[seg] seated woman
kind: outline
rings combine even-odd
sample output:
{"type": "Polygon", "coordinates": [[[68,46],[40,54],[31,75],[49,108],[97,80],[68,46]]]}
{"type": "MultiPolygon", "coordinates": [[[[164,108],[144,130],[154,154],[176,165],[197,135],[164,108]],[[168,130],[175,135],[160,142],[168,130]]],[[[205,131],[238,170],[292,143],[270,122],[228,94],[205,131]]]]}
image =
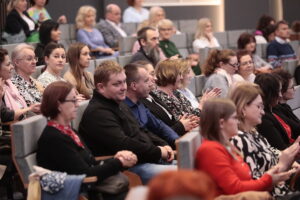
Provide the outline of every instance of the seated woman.
{"type": "Polygon", "coordinates": [[[149,63],[145,61],[138,61],[134,63],[137,64],[144,66],[144,67],[148,72],[150,76],[149,77],[151,84],[150,89],[151,87],[151,92],[150,92],[148,97],[140,101],[150,110],[150,111],[154,116],[161,120],[166,124],[172,128],[178,135],[183,135],[187,132],[198,126],[198,119],[191,116],[185,115],[180,118],[181,119],[176,119],[174,115],[172,114],[171,110],[168,109],[167,105],[155,96],[152,91],[156,89],[155,79],[156,80],[155,74],[153,66],[149,63]]]}
{"type": "Polygon", "coordinates": [[[41,94],[43,91],[43,86],[37,81],[30,76],[35,72],[37,59],[35,56],[33,47],[29,45],[25,44],[18,44],[20,45],[16,46],[12,53],[12,62],[15,68],[16,73],[15,73],[11,79],[12,82],[18,90],[20,94],[24,99],[28,107],[29,106],[33,104],[40,103],[41,99],[41,94]]]}
{"type": "Polygon", "coordinates": [[[156,81],[158,87],[153,93],[157,98],[164,102],[175,117],[176,120],[179,120],[181,116],[188,115],[193,115],[200,116],[200,110],[201,106],[199,104],[199,108],[194,108],[188,99],[177,90],[180,88],[183,76],[181,73],[181,66],[185,65],[189,66],[187,61],[179,59],[173,60],[169,60],[161,61],[156,67],[155,72],[157,80],[156,81]]]}
{"type": "MultiPolygon", "coordinates": [[[[41,23],[47,20],[51,19],[51,18],[48,12],[45,7],[49,2],[49,0],[30,0],[30,4],[32,5],[27,11],[30,17],[37,23],[41,23]]],[[[63,15],[58,18],[57,22],[63,24],[67,23],[67,20],[65,15],[63,15]]]]}
{"type": "Polygon", "coordinates": [[[258,44],[268,44],[266,43],[270,41],[268,41],[268,37],[265,37],[265,29],[270,25],[274,25],[275,23],[275,19],[270,16],[266,15],[262,15],[259,19],[256,29],[255,33],[254,31],[255,38],[258,44]]]}
{"type": "Polygon", "coordinates": [[[295,170],[291,170],[286,172],[278,172],[279,165],[265,172],[260,178],[255,180],[251,176],[251,172],[247,163],[244,162],[241,153],[232,145],[230,143],[229,139],[237,134],[238,130],[238,122],[235,105],[231,100],[218,98],[204,102],[200,123],[201,134],[204,139],[196,154],[196,168],[205,172],[213,179],[217,186],[217,196],[224,194],[235,194],[246,191],[268,191],[279,182],[287,180],[295,170]]]}
{"type": "Polygon", "coordinates": [[[59,24],[56,22],[52,20],[47,20],[43,22],[40,27],[39,32],[40,43],[38,43],[35,50],[35,54],[38,58],[37,66],[41,65],[45,65],[44,56],[44,50],[47,44],[51,43],[49,42],[53,42],[57,43],[60,39],[61,32],[59,29],[59,24]]]}
{"type": "Polygon", "coordinates": [[[278,70],[274,70],[273,74],[274,74],[280,77],[280,81],[282,86],[281,92],[282,96],[279,99],[279,103],[273,108],[273,112],[279,116],[291,127],[293,133],[294,132],[299,133],[300,131],[300,119],[293,113],[292,109],[287,103],[287,101],[293,99],[295,94],[294,83],[293,78],[290,73],[282,69],[278,70]]]}
{"type": "MultiPolygon", "coordinates": [[[[26,41],[31,42],[38,42],[38,36],[37,32],[38,26],[30,17],[27,13],[26,11],[27,7],[27,1],[25,0],[10,0],[7,7],[8,14],[6,18],[5,30],[4,31],[9,34],[12,35],[12,41],[7,41],[9,43],[18,43],[26,41]],[[21,35],[23,31],[24,35],[25,34],[23,37],[13,38],[13,36],[21,35]]],[[[4,38],[6,39],[8,40],[8,38],[4,38]]]]}
{"type": "Polygon", "coordinates": [[[236,82],[240,82],[244,81],[251,82],[253,83],[255,78],[253,61],[251,56],[252,55],[247,52],[249,51],[243,50],[239,50],[237,53],[237,58],[239,63],[239,67],[237,73],[233,75],[233,81],[236,82]]]}
{"type": "MultiPolygon", "coordinates": [[[[131,167],[136,164],[137,160],[136,155],[129,151],[121,151],[117,152],[113,159],[106,160],[103,165],[96,161],[93,156],[75,132],[71,129],[70,125],[71,121],[76,117],[76,112],[79,105],[76,96],[76,90],[68,83],[60,81],[50,84],[44,91],[41,109],[42,114],[50,120],[48,122],[38,142],[37,153],[37,159],[38,165],[51,170],[66,172],[69,174],[85,174],[88,176],[98,176],[98,183],[100,183],[109,177],[118,173],[124,168],[131,167]]],[[[113,198],[111,195],[109,199],[123,199],[125,195],[123,194],[118,194],[113,198]]]]}
{"type": "Polygon", "coordinates": [[[206,18],[200,18],[198,22],[196,31],[195,35],[195,39],[193,42],[193,50],[195,53],[199,53],[199,49],[202,48],[213,48],[220,47],[220,45],[217,39],[213,36],[212,25],[210,19],[206,18]]]}
{"type": "Polygon", "coordinates": [[[143,21],[148,19],[149,15],[149,11],[147,9],[143,8],[143,0],[127,0],[129,7],[124,10],[123,17],[123,22],[126,23],[139,23],[143,21]]]}
{"type": "MultiPolygon", "coordinates": [[[[26,117],[26,115],[30,112],[39,113],[40,109],[40,104],[33,104],[28,107],[24,99],[20,94],[17,89],[12,83],[10,79],[12,75],[13,69],[14,68],[11,63],[7,50],[3,49],[0,49],[0,78],[2,79],[0,82],[1,87],[0,88],[2,88],[4,93],[4,97],[2,98],[1,96],[0,102],[3,98],[4,101],[1,104],[1,110],[3,106],[3,105],[13,112],[12,119],[14,120],[18,120],[21,118],[26,117]]],[[[1,116],[1,122],[12,121],[13,120],[7,120],[6,114],[5,116],[1,116]]],[[[12,112],[8,112],[6,113],[10,113],[12,112]]]]}
{"type": "Polygon", "coordinates": [[[87,45],[80,43],[75,43],[71,45],[70,46],[67,53],[67,58],[70,65],[70,69],[65,73],[63,78],[74,86],[79,94],[84,98],[86,99],[90,99],[93,93],[94,86],[94,82],[93,75],[89,72],[85,70],[89,65],[91,59],[90,54],[90,50],[87,45]]]}
{"type": "Polygon", "coordinates": [[[256,47],[256,41],[254,36],[248,33],[245,33],[241,34],[237,42],[238,44],[238,49],[241,50],[246,50],[251,56],[253,60],[254,64],[255,70],[261,73],[266,73],[271,71],[272,70],[272,66],[256,54],[255,55],[256,47]]]}
{"type": "Polygon", "coordinates": [[[81,42],[89,46],[95,57],[98,58],[114,57],[118,56],[118,52],[116,52],[108,46],[105,42],[103,37],[101,33],[98,29],[95,28],[96,20],[96,9],[91,6],[81,6],[79,10],[78,11],[76,18],[77,36],[77,41],[81,42]]]}
{"type": "Polygon", "coordinates": [[[290,125],[284,121],[284,118],[273,112],[273,108],[277,105],[281,96],[281,84],[279,78],[273,74],[260,74],[256,76],[255,83],[259,85],[262,91],[262,94],[265,114],[262,118],[262,123],[257,126],[258,132],[265,137],[272,146],[280,150],[283,150],[292,144],[299,135],[299,130],[295,131],[292,130],[290,125]]]}
{"type": "Polygon", "coordinates": [[[165,19],[166,15],[164,9],[162,7],[156,6],[154,6],[150,8],[149,13],[149,18],[143,21],[138,25],[137,30],[139,30],[144,27],[148,26],[152,27],[157,28],[158,26],[159,21],[165,19]]]}
{"type": "Polygon", "coordinates": [[[221,50],[213,49],[210,53],[204,65],[202,70],[205,76],[208,77],[203,89],[203,91],[208,91],[214,88],[220,88],[221,92],[220,96],[224,98],[227,94],[229,89],[233,84],[233,79],[232,77],[238,69],[239,65],[238,61],[237,60],[236,53],[232,50],[227,49],[221,50]]]}
{"type": "Polygon", "coordinates": [[[61,77],[61,73],[64,68],[66,61],[66,53],[63,45],[58,43],[49,43],[46,47],[44,52],[46,67],[45,65],[44,71],[37,79],[43,86],[45,88],[51,83],[57,81],[63,81],[65,80],[61,77]]]}
{"type": "MultiPolygon", "coordinates": [[[[294,143],[293,145],[281,152],[275,148],[273,148],[263,136],[256,131],[256,126],[261,123],[264,112],[263,108],[264,108],[261,95],[262,93],[258,85],[250,83],[242,83],[235,88],[229,95],[230,99],[234,102],[237,108],[237,117],[239,120],[239,134],[231,138],[231,142],[238,150],[242,152],[244,161],[248,164],[251,170],[253,179],[259,179],[267,171],[278,164],[280,167],[280,172],[290,168],[294,162],[293,167],[298,167],[299,165],[296,161],[294,163],[295,157],[300,150],[299,142],[294,143]]],[[[274,196],[283,196],[293,192],[292,191],[287,184],[277,184],[272,192],[274,196]]]]}

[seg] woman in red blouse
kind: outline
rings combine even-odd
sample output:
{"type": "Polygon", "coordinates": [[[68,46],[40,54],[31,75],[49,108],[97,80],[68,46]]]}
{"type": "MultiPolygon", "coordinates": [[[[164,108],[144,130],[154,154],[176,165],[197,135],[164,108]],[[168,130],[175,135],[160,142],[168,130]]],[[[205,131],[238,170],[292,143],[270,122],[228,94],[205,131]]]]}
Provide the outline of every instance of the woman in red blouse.
{"type": "Polygon", "coordinates": [[[274,184],[287,180],[294,171],[291,171],[279,173],[277,166],[269,170],[260,178],[256,180],[251,178],[251,172],[249,167],[243,160],[241,153],[229,143],[229,138],[236,135],[238,130],[238,121],[236,113],[236,108],[232,101],[225,99],[215,99],[205,102],[203,107],[200,124],[201,128],[201,133],[204,139],[197,152],[196,159],[196,168],[200,170],[204,171],[210,175],[217,185],[218,195],[225,194],[234,194],[246,191],[267,191],[271,189],[274,184]]]}

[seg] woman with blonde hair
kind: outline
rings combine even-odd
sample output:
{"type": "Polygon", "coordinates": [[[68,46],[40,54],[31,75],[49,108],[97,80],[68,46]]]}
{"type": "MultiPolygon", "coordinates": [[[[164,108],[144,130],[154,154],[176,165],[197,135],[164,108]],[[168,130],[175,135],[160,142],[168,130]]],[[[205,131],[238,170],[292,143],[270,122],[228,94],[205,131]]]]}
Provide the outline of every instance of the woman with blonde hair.
{"type": "Polygon", "coordinates": [[[195,53],[198,53],[200,48],[213,48],[220,47],[220,45],[218,41],[213,35],[212,24],[210,19],[206,18],[202,18],[198,20],[197,27],[195,35],[195,39],[193,43],[193,49],[195,53]]]}
{"type": "Polygon", "coordinates": [[[227,94],[230,87],[232,86],[233,82],[233,77],[232,77],[238,69],[239,65],[236,54],[233,50],[226,49],[222,50],[215,49],[210,52],[210,53],[202,69],[204,75],[208,77],[208,78],[204,86],[203,92],[204,91],[210,90],[213,88],[220,88],[221,90],[221,97],[225,97],[227,94]]]}
{"type": "MultiPolygon", "coordinates": [[[[231,138],[231,143],[240,151],[241,151],[244,157],[244,161],[249,165],[253,179],[258,179],[263,176],[264,173],[276,165],[279,166],[279,171],[284,171],[291,168],[291,166],[298,168],[300,164],[294,162],[296,154],[300,152],[299,142],[296,142],[285,150],[281,152],[277,149],[273,147],[268,143],[267,139],[257,132],[256,125],[260,124],[262,120],[262,116],[264,115],[264,107],[262,97],[262,92],[258,85],[250,83],[242,83],[235,87],[231,92],[229,96],[230,98],[235,104],[237,108],[237,117],[239,121],[238,130],[239,128],[238,134],[231,138]]],[[[275,186],[274,190],[272,192],[274,196],[283,196],[292,192],[288,184],[280,184],[275,186]]]]}
{"type": "Polygon", "coordinates": [[[90,6],[81,6],[78,11],[77,14],[75,21],[76,21],[77,33],[77,41],[81,42],[89,46],[90,46],[93,55],[97,58],[111,57],[115,57],[118,56],[118,52],[116,52],[107,45],[104,40],[103,36],[99,30],[95,28],[96,20],[96,10],[94,7],[90,6]]]}
{"type": "Polygon", "coordinates": [[[73,43],[69,48],[67,54],[67,58],[70,65],[70,69],[64,74],[64,79],[75,87],[77,91],[77,92],[82,95],[80,96],[86,99],[90,99],[92,95],[94,87],[94,82],[93,75],[89,72],[85,70],[89,65],[90,59],[91,61],[90,52],[88,46],[82,43],[73,43]]]}
{"type": "Polygon", "coordinates": [[[228,99],[217,98],[215,99],[209,100],[204,103],[200,122],[201,134],[204,139],[196,154],[196,168],[205,172],[213,179],[217,186],[217,196],[224,194],[235,194],[247,191],[268,191],[275,185],[288,179],[296,170],[292,170],[288,171],[284,170],[279,172],[279,167],[277,166],[267,171],[258,179],[253,179],[248,164],[243,161],[242,154],[232,145],[230,143],[229,139],[237,134],[238,130],[238,119],[236,111],[236,107],[232,101],[228,99]]]}
{"type": "Polygon", "coordinates": [[[157,28],[159,21],[165,19],[166,15],[164,9],[161,7],[157,6],[153,6],[152,8],[151,6],[149,13],[149,17],[148,19],[141,22],[138,27],[137,30],[139,30],[144,27],[149,26],[156,28],[157,28]]]}

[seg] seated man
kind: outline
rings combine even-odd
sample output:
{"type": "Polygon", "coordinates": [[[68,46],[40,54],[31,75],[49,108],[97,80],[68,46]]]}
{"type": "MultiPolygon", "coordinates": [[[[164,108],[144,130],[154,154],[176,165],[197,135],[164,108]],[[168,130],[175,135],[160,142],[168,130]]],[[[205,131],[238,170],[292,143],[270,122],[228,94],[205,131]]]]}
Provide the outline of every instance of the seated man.
{"type": "Polygon", "coordinates": [[[120,21],[121,17],[121,10],[119,6],[115,4],[108,4],[106,8],[105,20],[101,19],[99,23],[96,26],[102,34],[105,42],[110,48],[117,49],[119,45],[119,38],[127,36],[126,32],[122,29],[120,21]]]}
{"type": "Polygon", "coordinates": [[[297,57],[292,47],[288,42],[289,41],[288,39],[290,35],[289,31],[289,27],[286,21],[278,21],[276,25],[275,35],[275,40],[274,40],[268,45],[267,50],[267,56],[268,62],[274,67],[272,68],[282,67],[282,62],[285,60],[297,59],[297,57]]]}
{"type": "Polygon", "coordinates": [[[150,75],[146,69],[141,65],[136,64],[128,64],[124,67],[127,79],[126,78],[127,86],[127,92],[125,102],[129,107],[142,128],[146,128],[161,138],[168,142],[169,145],[175,149],[175,140],[179,138],[178,134],[172,129],[162,121],[156,118],[144,105],[140,100],[148,97],[151,90],[151,86],[150,75]]]}
{"type": "Polygon", "coordinates": [[[178,168],[174,165],[170,165],[174,158],[174,153],[171,148],[166,142],[150,132],[145,132],[139,125],[126,104],[122,103],[126,97],[126,91],[127,87],[126,82],[126,76],[123,68],[113,61],[106,61],[97,66],[94,76],[95,88],[92,99],[90,101],[83,115],[79,128],[79,132],[94,155],[99,156],[112,155],[121,150],[128,150],[134,152],[138,158],[139,164],[129,169],[140,176],[145,185],[156,174],[166,170],[174,170],[178,168]]]}
{"type": "Polygon", "coordinates": [[[159,40],[159,34],[155,28],[149,27],[145,27],[141,29],[140,29],[137,34],[137,38],[140,45],[140,49],[134,54],[132,58],[131,63],[142,60],[150,62],[154,67],[161,59],[160,55],[159,40]]]}

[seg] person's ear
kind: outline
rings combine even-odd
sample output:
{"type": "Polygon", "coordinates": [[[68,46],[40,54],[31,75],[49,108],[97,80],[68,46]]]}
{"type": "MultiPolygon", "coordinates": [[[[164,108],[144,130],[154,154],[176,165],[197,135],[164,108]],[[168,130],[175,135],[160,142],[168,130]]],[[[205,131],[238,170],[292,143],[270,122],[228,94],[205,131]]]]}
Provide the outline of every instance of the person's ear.
{"type": "Polygon", "coordinates": [[[96,86],[97,91],[101,93],[102,91],[103,93],[104,88],[104,84],[100,82],[101,83],[97,83],[96,86]]]}
{"type": "Polygon", "coordinates": [[[219,120],[219,124],[221,130],[222,129],[224,128],[224,124],[225,120],[223,118],[219,120]]]}
{"type": "Polygon", "coordinates": [[[142,46],[145,46],[147,43],[145,39],[141,39],[140,41],[142,46]]]}
{"type": "Polygon", "coordinates": [[[48,56],[44,56],[44,57],[45,62],[48,66],[49,58],[48,56]]]}

